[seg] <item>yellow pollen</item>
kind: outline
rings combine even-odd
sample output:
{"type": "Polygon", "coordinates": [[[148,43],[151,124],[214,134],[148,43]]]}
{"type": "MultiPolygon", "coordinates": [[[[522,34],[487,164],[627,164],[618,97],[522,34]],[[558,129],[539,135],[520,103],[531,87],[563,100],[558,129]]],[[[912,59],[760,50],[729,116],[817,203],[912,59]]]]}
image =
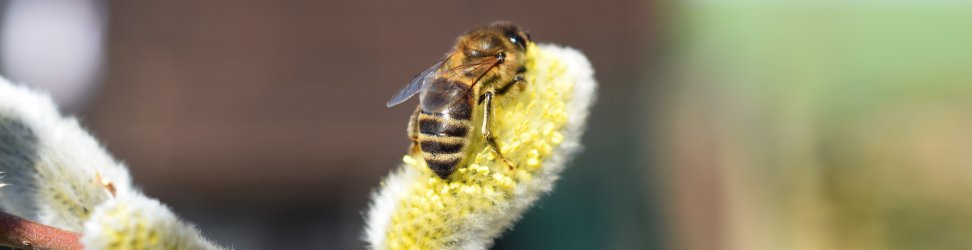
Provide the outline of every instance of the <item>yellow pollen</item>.
{"type": "MultiPolygon", "coordinates": [[[[405,155],[402,160],[409,167],[420,169],[421,179],[410,186],[404,199],[400,200],[385,234],[389,249],[443,249],[454,244],[455,234],[463,233],[462,225],[481,223],[491,223],[490,218],[496,218],[505,213],[515,195],[516,187],[530,183],[543,167],[542,163],[551,156],[552,151],[564,141],[563,132],[568,119],[567,106],[573,92],[573,79],[566,74],[566,64],[553,54],[544,51],[532,43],[528,45],[525,77],[526,81],[522,89],[516,88],[494,100],[495,113],[492,128],[501,153],[516,166],[511,170],[489,149],[482,145],[471,144],[466,150],[467,165],[458,167],[449,178],[443,180],[430,171],[423,160],[405,155]]],[[[474,119],[481,119],[482,114],[476,114],[474,119]]]]}

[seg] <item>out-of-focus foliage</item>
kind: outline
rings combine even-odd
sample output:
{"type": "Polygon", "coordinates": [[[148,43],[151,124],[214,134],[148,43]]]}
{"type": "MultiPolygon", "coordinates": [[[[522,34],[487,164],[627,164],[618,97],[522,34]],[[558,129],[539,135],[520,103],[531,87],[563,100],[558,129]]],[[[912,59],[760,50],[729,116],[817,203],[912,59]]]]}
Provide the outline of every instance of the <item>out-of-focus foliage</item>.
{"type": "Polygon", "coordinates": [[[677,4],[677,15],[673,15],[676,52],[670,92],[663,107],[664,139],[658,142],[672,146],[662,154],[675,231],[673,247],[684,249],[711,249],[715,246],[731,249],[962,249],[972,244],[972,200],[963,192],[972,188],[972,19],[972,5],[953,2],[822,2],[801,1],[788,3],[695,1],[677,4]]]}

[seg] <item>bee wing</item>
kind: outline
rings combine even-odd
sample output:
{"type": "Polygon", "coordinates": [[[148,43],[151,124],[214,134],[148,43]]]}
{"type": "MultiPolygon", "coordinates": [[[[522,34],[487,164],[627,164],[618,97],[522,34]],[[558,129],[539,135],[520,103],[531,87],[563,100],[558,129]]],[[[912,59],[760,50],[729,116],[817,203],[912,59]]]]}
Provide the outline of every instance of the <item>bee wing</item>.
{"type": "Polygon", "coordinates": [[[420,104],[423,111],[433,113],[439,113],[444,110],[452,104],[462,99],[469,91],[469,85],[457,81],[453,81],[448,78],[437,78],[432,80],[428,86],[424,88],[420,95],[420,104]]]}
{"type": "Polygon", "coordinates": [[[386,103],[386,107],[391,107],[399,104],[409,99],[421,90],[422,90],[435,75],[435,73],[441,66],[445,60],[444,58],[411,79],[409,83],[403,87],[386,103]]]}
{"type": "Polygon", "coordinates": [[[420,95],[421,105],[423,111],[435,113],[440,112],[457,101],[462,100],[482,77],[499,62],[498,58],[491,57],[475,61],[447,69],[437,78],[431,79],[425,87],[420,95]],[[470,83],[464,83],[463,76],[470,77],[464,80],[472,79],[470,83]]]}

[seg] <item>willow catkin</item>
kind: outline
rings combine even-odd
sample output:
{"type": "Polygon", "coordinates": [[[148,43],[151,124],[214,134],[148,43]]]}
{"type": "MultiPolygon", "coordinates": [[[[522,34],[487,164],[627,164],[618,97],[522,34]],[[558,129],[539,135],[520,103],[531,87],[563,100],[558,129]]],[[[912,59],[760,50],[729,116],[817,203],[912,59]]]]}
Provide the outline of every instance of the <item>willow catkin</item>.
{"type": "MultiPolygon", "coordinates": [[[[524,88],[494,99],[495,117],[492,130],[503,155],[517,166],[511,169],[479,142],[474,142],[468,153],[468,165],[460,166],[448,179],[441,179],[432,172],[421,158],[409,155],[403,156],[403,163],[386,178],[372,198],[372,204],[367,214],[365,239],[373,249],[482,249],[488,247],[501,232],[511,226],[537,198],[551,190],[565,164],[581,148],[579,143],[589,108],[593,101],[596,85],[590,63],[579,51],[554,45],[528,45],[524,88]]],[[[483,115],[479,112],[474,118],[481,120],[483,115]]]]}

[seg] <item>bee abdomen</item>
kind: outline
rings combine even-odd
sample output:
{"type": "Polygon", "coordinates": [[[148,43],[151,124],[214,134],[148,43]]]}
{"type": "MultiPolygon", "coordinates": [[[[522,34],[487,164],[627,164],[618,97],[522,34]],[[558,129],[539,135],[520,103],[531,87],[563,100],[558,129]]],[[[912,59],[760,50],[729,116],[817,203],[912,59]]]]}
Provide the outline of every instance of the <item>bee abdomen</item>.
{"type": "Polygon", "coordinates": [[[465,137],[467,136],[470,124],[468,124],[462,120],[443,119],[439,117],[420,117],[419,122],[419,133],[429,136],[444,137],[465,137]]]}
{"type": "Polygon", "coordinates": [[[450,176],[462,160],[465,155],[465,148],[469,141],[466,136],[469,130],[463,123],[468,123],[468,121],[456,120],[449,120],[444,122],[434,119],[425,119],[419,118],[420,127],[419,144],[422,150],[425,161],[435,173],[444,179],[450,176]],[[427,128],[441,128],[436,130],[427,130],[427,128]],[[443,123],[456,123],[447,125],[443,123]]]}
{"type": "Polygon", "coordinates": [[[471,126],[471,122],[467,119],[458,119],[445,114],[422,112],[418,118],[419,128],[419,145],[423,153],[423,157],[431,170],[444,179],[450,175],[463,160],[471,126]]]}
{"type": "Polygon", "coordinates": [[[463,149],[466,144],[462,142],[450,143],[445,143],[434,141],[427,140],[421,142],[421,147],[424,153],[425,152],[437,154],[447,154],[460,153],[463,149]]]}
{"type": "Polygon", "coordinates": [[[424,158],[430,169],[443,179],[445,179],[454,172],[458,164],[463,160],[463,156],[460,154],[433,154],[426,152],[424,158]]]}

